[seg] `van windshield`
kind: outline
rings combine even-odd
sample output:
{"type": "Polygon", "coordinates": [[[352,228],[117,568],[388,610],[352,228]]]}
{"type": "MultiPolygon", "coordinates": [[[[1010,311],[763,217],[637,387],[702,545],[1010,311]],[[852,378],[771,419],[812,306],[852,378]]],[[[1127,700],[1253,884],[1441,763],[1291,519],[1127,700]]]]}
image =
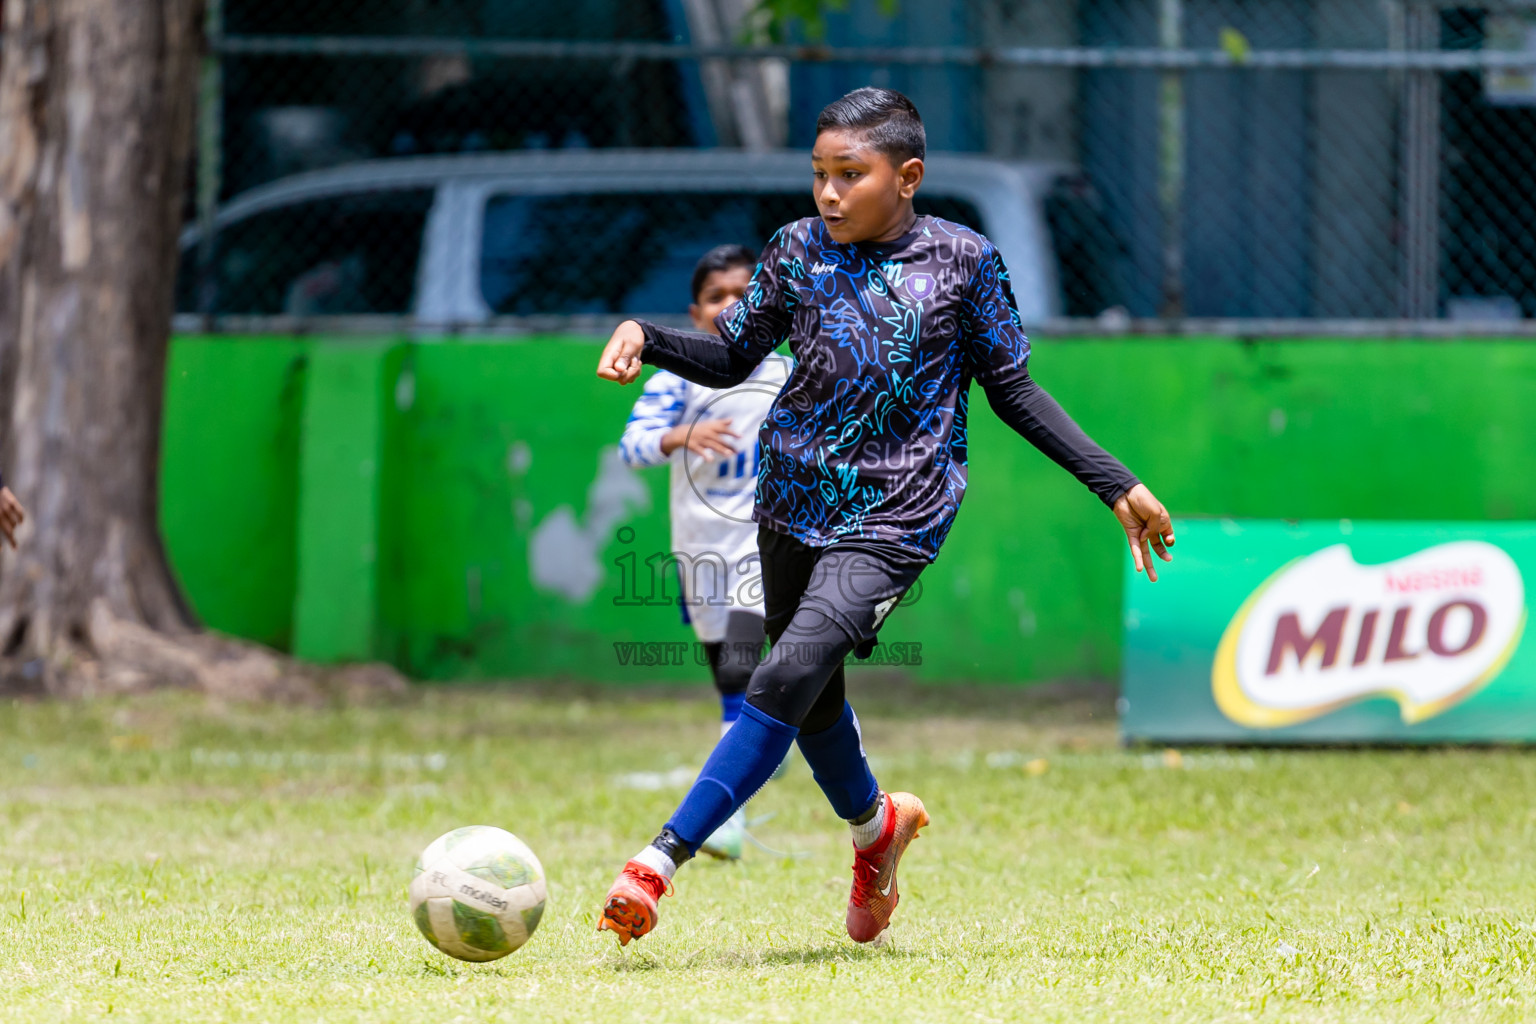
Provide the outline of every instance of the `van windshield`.
{"type": "Polygon", "coordinates": [[[183,251],[177,289],[177,312],[294,317],[411,313],[424,228],[434,193],[430,188],[364,192],[296,203],[257,213],[221,228],[215,236],[214,261],[206,276],[199,272],[197,245],[183,251]]]}
{"type": "MultiPolygon", "coordinates": [[[[576,314],[681,314],[688,307],[690,275],[699,257],[718,244],[738,243],[758,251],[782,224],[817,213],[807,189],[790,192],[694,193],[604,193],[541,195],[498,194],[490,198],[485,209],[481,251],[480,285],[483,298],[495,315],[576,314]]],[[[985,231],[974,204],[940,195],[918,197],[917,213],[939,216],[985,231]]]]}

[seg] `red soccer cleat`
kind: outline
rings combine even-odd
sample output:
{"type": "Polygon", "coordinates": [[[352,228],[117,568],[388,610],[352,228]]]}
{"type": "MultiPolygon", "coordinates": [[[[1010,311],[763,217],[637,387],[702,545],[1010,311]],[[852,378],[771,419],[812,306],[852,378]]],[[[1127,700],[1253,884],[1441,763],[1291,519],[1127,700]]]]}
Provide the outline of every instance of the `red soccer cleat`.
{"type": "Polygon", "coordinates": [[[658,913],[657,900],[672,889],[670,879],[635,860],[629,860],[608,893],[598,930],[610,930],[616,933],[622,946],[650,932],[656,923],[658,913]]]}
{"type": "Polygon", "coordinates": [[[887,794],[886,819],[882,836],[871,847],[857,850],[853,867],[854,879],[847,910],[846,927],[849,937],[860,943],[874,942],[886,929],[899,899],[896,877],[897,865],[907,846],[930,820],[920,799],[909,793],[887,794]]]}

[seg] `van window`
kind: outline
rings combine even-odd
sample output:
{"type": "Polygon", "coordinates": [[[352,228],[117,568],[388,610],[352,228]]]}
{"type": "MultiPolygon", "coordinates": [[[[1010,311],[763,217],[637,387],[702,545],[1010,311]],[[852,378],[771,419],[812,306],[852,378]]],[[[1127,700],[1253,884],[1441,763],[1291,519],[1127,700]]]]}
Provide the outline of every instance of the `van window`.
{"type": "Polygon", "coordinates": [[[217,234],[210,279],[199,303],[196,242],[183,253],[178,291],[178,311],[234,315],[335,316],[411,313],[424,227],[433,196],[431,188],[364,193],[299,203],[258,213],[222,228],[217,234]]]}
{"type": "MultiPolygon", "coordinates": [[[[719,244],[738,243],[759,250],[782,224],[817,213],[808,190],[789,192],[674,194],[657,192],[547,195],[496,195],[486,202],[479,285],[486,303],[496,315],[650,313],[682,313],[689,303],[689,282],[694,265],[707,250],[719,244]]],[[[931,195],[917,200],[918,213],[940,216],[982,230],[980,215],[969,201],[931,195]]]]}
{"type": "Polygon", "coordinates": [[[1065,315],[1071,317],[1096,317],[1108,310],[1128,305],[1126,278],[1129,255],[1127,247],[1120,237],[1098,191],[1085,175],[1075,173],[1058,177],[1045,199],[1044,206],[1058,262],[1065,315]]]}

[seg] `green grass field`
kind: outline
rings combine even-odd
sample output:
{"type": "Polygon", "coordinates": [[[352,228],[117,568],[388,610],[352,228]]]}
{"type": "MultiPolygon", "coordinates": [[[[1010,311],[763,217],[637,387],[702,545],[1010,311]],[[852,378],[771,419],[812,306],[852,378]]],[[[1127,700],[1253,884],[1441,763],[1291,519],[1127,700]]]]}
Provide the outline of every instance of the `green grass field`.
{"type": "Polygon", "coordinates": [[[851,858],[847,839],[801,763],[751,805],[764,839],[810,856],[783,862],[751,850],[743,863],[688,865],[654,935],[624,950],[593,932],[597,905],[617,867],[650,837],[681,794],[683,769],[700,764],[717,729],[704,687],[695,696],[456,690],[425,693],[403,704],[328,710],[212,705],[190,698],[0,705],[0,1020],[261,1021],[1525,1021],[1536,1017],[1536,759],[1520,751],[1126,751],[1116,748],[1107,699],[1052,701],[1010,691],[897,691],[882,714],[869,680],[856,696],[881,782],[923,795],[934,823],[904,861],[893,945],[859,948],[841,934],[851,858]],[[538,933],[520,952],[487,966],[452,962],[422,941],[407,914],[405,891],[414,855],[440,832],[465,823],[496,823],[521,835],[544,859],[551,898],[538,933]]]}

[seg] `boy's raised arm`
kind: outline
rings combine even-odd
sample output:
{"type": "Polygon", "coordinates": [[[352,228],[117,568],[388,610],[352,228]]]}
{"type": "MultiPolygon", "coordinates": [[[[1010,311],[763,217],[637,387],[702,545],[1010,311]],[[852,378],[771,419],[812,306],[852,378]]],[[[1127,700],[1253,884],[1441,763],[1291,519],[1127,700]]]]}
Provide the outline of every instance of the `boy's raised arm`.
{"type": "Polygon", "coordinates": [[[743,371],[723,339],[706,333],[677,330],[642,321],[626,320],[615,330],[599,359],[596,376],[624,385],[636,380],[644,363],[654,365],[700,385],[713,388],[732,387],[746,379],[755,364],[747,365],[743,371]]]}
{"type": "Polygon", "coordinates": [[[760,360],[749,361],[739,348],[722,337],[708,333],[676,329],[644,321],[638,321],[646,340],[641,361],[669,371],[703,386],[713,388],[733,387],[746,379],[760,360]]]}
{"type": "Polygon", "coordinates": [[[1050,394],[1024,371],[1006,382],[997,382],[985,387],[989,403],[999,418],[1090,489],[1108,506],[1113,507],[1116,501],[1139,483],[1138,479],[1117,459],[1090,438],[1050,394]]]}
{"type": "Polygon", "coordinates": [[[654,365],[708,388],[728,388],[741,383],[787,336],[792,320],[793,291],[785,288],[780,275],[790,228],[780,229],[765,249],[745,295],[714,320],[720,335],[676,329],[645,321],[628,320],[619,325],[601,355],[596,375],[624,385],[637,378],[642,364],[654,365]]]}
{"type": "Polygon", "coordinates": [[[636,379],[643,364],[653,365],[700,385],[711,388],[733,387],[745,380],[767,352],[752,358],[738,346],[712,334],[670,328],[645,321],[626,320],[616,329],[600,357],[597,374],[600,378],[626,385],[636,379]]]}

